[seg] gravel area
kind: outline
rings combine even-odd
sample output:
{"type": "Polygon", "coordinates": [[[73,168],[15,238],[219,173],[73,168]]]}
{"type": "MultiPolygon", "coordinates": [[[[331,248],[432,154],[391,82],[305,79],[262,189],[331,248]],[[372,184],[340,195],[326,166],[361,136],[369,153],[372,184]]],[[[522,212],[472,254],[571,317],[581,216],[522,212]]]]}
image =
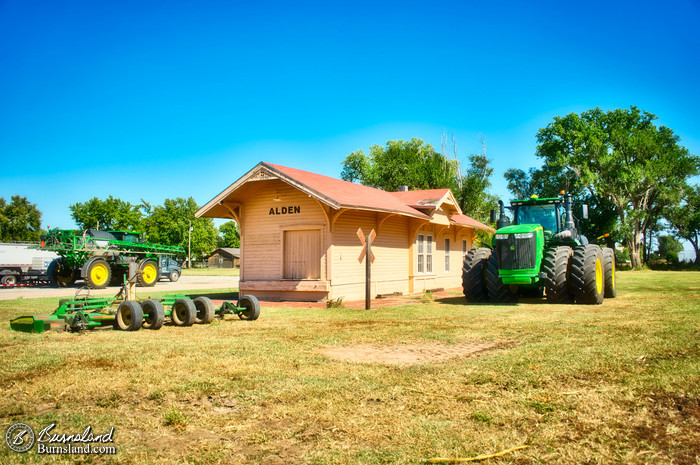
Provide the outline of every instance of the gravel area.
{"type": "MultiPolygon", "coordinates": [[[[143,288],[137,287],[137,293],[147,291],[155,292],[206,289],[225,289],[238,288],[239,282],[239,277],[235,276],[182,276],[177,282],[173,283],[167,280],[162,280],[153,287],[149,288],[143,288]]],[[[0,288],[0,300],[7,300],[19,298],[62,297],[73,297],[81,288],[81,281],[76,286],[65,288],[37,287],[24,287],[0,288]]],[[[90,296],[114,296],[119,290],[119,286],[110,286],[102,290],[94,290],[90,292],[90,296]]],[[[84,288],[81,293],[85,292],[84,288]]]]}

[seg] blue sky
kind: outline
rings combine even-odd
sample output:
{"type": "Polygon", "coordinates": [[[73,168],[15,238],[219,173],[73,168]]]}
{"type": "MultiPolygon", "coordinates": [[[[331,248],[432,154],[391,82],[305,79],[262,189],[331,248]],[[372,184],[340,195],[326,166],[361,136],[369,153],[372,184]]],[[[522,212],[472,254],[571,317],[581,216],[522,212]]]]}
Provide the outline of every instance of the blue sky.
{"type": "Polygon", "coordinates": [[[540,165],[534,155],[536,132],[556,116],[600,107],[606,110],[634,105],[657,115],[660,123],[672,127],[692,154],[700,154],[698,72],[700,68],[700,1],[657,2],[452,2],[448,1],[258,2],[60,1],[0,0],[0,197],[26,196],[43,211],[43,226],[74,227],[68,205],[110,195],[132,202],[162,203],[165,198],[193,196],[201,206],[260,161],[269,161],[339,178],[343,159],[350,152],[395,139],[421,138],[439,149],[443,132],[455,137],[460,160],[481,151],[482,136],[495,169],[493,193],[507,197],[503,171],[540,165]]]}

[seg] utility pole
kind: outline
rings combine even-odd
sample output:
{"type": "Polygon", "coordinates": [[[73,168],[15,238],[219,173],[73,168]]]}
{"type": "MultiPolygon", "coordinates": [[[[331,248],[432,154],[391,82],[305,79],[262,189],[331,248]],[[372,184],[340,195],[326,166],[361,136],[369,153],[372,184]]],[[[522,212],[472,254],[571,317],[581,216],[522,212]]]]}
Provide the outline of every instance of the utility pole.
{"type": "Polygon", "coordinates": [[[188,258],[187,263],[188,261],[187,269],[191,268],[191,235],[192,229],[191,220],[189,221],[188,232],[188,258]]]}

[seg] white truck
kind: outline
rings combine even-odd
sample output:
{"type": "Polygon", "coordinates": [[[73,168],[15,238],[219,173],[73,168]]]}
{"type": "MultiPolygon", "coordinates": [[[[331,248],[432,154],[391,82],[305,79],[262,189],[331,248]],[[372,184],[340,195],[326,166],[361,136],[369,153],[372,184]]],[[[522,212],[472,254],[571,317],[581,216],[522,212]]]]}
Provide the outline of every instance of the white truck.
{"type": "Polygon", "coordinates": [[[36,248],[32,248],[36,244],[18,243],[0,243],[0,286],[8,286],[17,284],[23,281],[34,281],[47,279],[47,270],[50,263],[60,257],[57,253],[36,248]]]}

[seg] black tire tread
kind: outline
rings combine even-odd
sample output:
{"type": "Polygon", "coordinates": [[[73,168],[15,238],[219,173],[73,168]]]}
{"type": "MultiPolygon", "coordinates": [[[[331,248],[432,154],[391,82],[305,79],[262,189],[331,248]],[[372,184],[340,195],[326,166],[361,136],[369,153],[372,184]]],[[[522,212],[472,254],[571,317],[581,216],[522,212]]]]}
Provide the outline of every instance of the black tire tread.
{"type": "Polygon", "coordinates": [[[499,275],[498,263],[496,254],[492,253],[489,257],[486,264],[486,270],[485,279],[487,294],[489,299],[495,302],[503,303],[517,301],[517,293],[513,293],[510,286],[504,284],[499,275]]]}
{"type": "Polygon", "coordinates": [[[492,251],[486,248],[476,248],[470,250],[465,257],[462,270],[462,282],[463,292],[467,301],[472,302],[481,302],[487,299],[487,294],[484,276],[486,263],[491,255],[492,251]]]}
{"type": "Polygon", "coordinates": [[[602,265],[602,252],[599,246],[594,244],[588,244],[575,247],[571,264],[570,285],[574,295],[576,303],[581,304],[602,304],[604,297],[604,291],[598,294],[596,283],[596,261],[600,259],[602,265]]]}
{"type": "Polygon", "coordinates": [[[192,300],[188,298],[183,298],[176,300],[173,304],[171,314],[171,320],[175,326],[192,326],[196,319],[196,308],[192,300]],[[176,310],[178,307],[182,307],[185,311],[185,319],[180,319],[177,317],[176,310]]]}
{"type": "Polygon", "coordinates": [[[196,316],[195,323],[200,324],[208,324],[212,322],[214,318],[215,314],[214,309],[214,305],[209,298],[204,296],[202,296],[192,299],[196,309],[196,316]]]}
{"type": "Polygon", "coordinates": [[[245,295],[240,297],[236,307],[244,307],[248,310],[238,313],[239,318],[243,320],[251,320],[249,321],[257,320],[260,314],[260,305],[258,300],[255,296],[251,295],[245,295]]]}
{"type": "Polygon", "coordinates": [[[602,249],[603,255],[604,283],[604,298],[616,298],[616,281],[613,276],[616,272],[615,257],[614,249],[606,247],[602,249]]]}
{"type": "Polygon", "coordinates": [[[161,301],[150,299],[141,303],[144,321],[142,326],[144,329],[157,330],[163,326],[164,322],[164,309],[161,301]]]}
{"type": "Polygon", "coordinates": [[[569,276],[571,256],[573,252],[571,248],[567,246],[560,246],[551,248],[546,251],[543,260],[542,269],[548,277],[544,280],[547,303],[562,304],[573,302],[573,297],[569,289],[569,276]]]}

